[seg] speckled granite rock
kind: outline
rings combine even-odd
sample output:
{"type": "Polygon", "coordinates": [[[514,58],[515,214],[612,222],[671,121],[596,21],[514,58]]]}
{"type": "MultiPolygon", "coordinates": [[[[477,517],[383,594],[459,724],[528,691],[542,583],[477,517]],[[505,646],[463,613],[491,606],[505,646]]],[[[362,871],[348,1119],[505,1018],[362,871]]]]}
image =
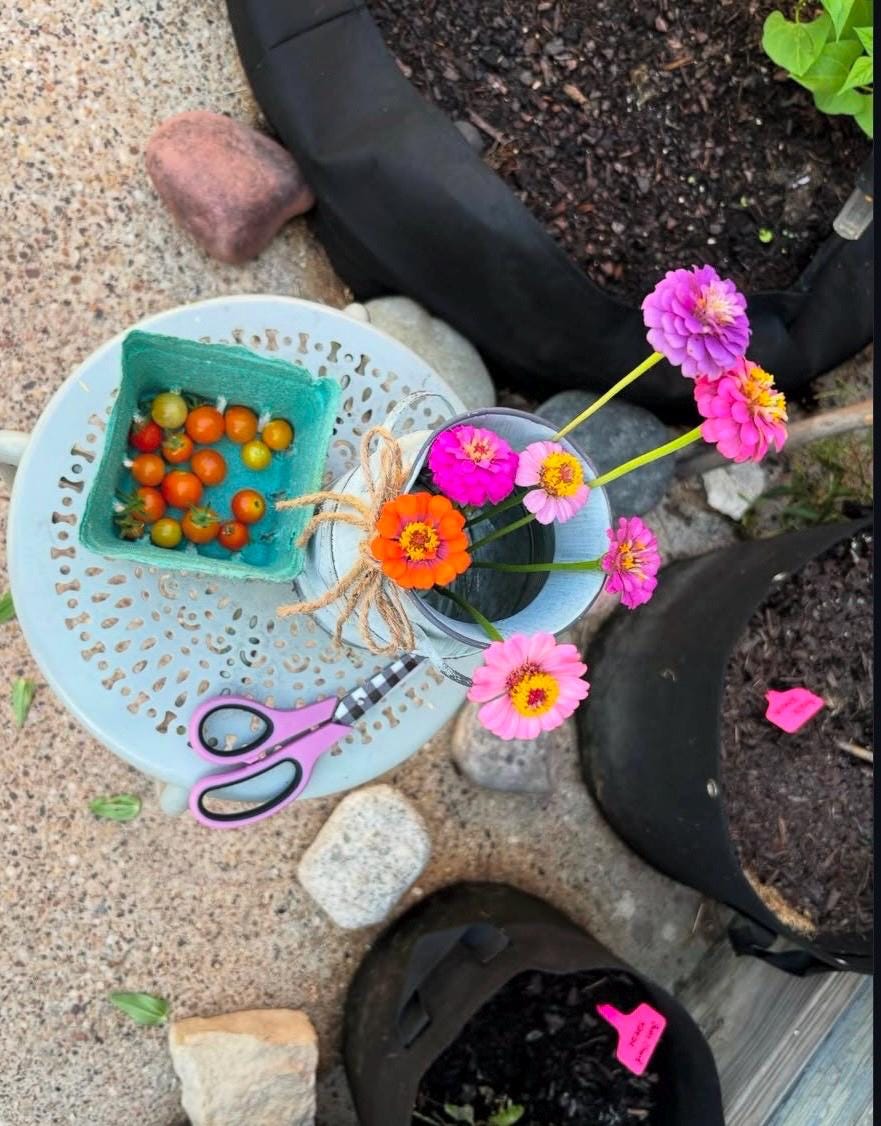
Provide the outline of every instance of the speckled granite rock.
{"type": "MultiPolygon", "coordinates": [[[[607,404],[567,437],[587,454],[600,474],[610,470],[637,455],[661,445],[672,436],[665,425],[646,409],[617,398],[607,404]]],[[[614,513],[618,515],[639,515],[649,510],[661,500],[672,478],[674,458],[670,457],[653,462],[606,486],[614,513]]],[[[561,428],[600,397],[585,390],[570,390],[558,393],[537,408],[536,413],[561,428]]]]}
{"type": "Polygon", "coordinates": [[[399,793],[390,786],[382,784],[352,792],[340,802],[300,861],[297,874],[303,886],[328,915],[341,927],[352,929],[381,922],[426,866],[431,850],[431,842],[425,825],[418,811],[399,793]]]}
{"type": "Polygon", "coordinates": [[[182,1104],[193,1126],[312,1126],[315,1120],[315,1076],[318,1059],[317,1036],[305,1012],[281,1009],[239,1011],[209,1018],[190,1018],[174,1022],[169,1029],[169,1046],[173,1063],[182,1085],[182,1104]]]}
{"type": "Polygon", "coordinates": [[[146,169],[157,191],[181,227],[189,233],[209,255],[223,262],[239,264],[258,256],[286,221],[313,207],[315,199],[292,156],[273,139],[221,114],[193,110],[168,118],[153,132],[146,149],[146,169]]]}
{"type": "Polygon", "coordinates": [[[459,769],[474,784],[496,790],[533,794],[548,794],[553,788],[554,766],[559,756],[574,751],[577,739],[573,723],[567,723],[532,740],[502,740],[481,726],[477,717],[479,705],[467,704],[458,715],[452,741],[452,757],[459,769]]]}
{"type": "Polygon", "coordinates": [[[765,489],[767,477],[763,467],[751,461],[739,464],[732,464],[708,471],[702,475],[708,503],[713,509],[736,520],[740,520],[765,489]]]}

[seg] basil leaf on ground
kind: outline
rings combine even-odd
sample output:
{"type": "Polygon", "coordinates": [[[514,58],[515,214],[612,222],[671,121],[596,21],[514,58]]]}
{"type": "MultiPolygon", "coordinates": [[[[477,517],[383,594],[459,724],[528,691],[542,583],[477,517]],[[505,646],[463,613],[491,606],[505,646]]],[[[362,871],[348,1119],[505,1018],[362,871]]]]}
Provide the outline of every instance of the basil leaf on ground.
{"type": "Polygon", "coordinates": [[[129,794],[119,794],[115,795],[101,796],[92,800],[89,804],[90,811],[98,817],[121,822],[129,821],[137,817],[141,809],[141,799],[135,795],[129,794]]]}
{"type": "Polygon", "coordinates": [[[33,681],[19,676],[13,685],[11,696],[12,708],[16,724],[21,729],[24,725],[36,691],[36,685],[33,681]]]}
{"type": "Polygon", "coordinates": [[[145,993],[127,992],[114,992],[109,995],[110,1002],[140,1025],[155,1025],[163,1022],[167,1017],[169,1010],[168,1002],[162,998],[145,993]]]}

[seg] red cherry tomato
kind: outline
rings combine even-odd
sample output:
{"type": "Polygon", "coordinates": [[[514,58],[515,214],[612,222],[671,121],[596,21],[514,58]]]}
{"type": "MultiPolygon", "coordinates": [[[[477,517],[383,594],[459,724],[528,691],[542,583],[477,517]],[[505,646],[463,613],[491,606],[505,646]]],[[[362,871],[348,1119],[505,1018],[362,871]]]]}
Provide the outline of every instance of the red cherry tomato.
{"type": "Polygon", "coordinates": [[[147,524],[153,524],[164,516],[166,509],[166,503],[159,489],[147,486],[141,486],[135,491],[138,499],[132,510],[132,514],[138,519],[147,524]]]}
{"type": "Polygon", "coordinates": [[[162,431],[158,424],[151,419],[140,419],[133,422],[129,435],[129,442],[131,446],[140,452],[152,453],[159,449],[162,442],[162,431]]]}
{"type": "Polygon", "coordinates": [[[221,524],[219,516],[211,509],[207,507],[191,507],[182,519],[181,524],[183,535],[192,542],[198,544],[205,544],[216,538],[221,524]]]}
{"type": "Polygon", "coordinates": [[[188,508],[199,503],[202,497],[203,489],[202,482],[192,473],[184,470],[174,469],[166,475],[161,486],[163,496],[168,505],[175,508],[188,508]]]}
{"type": "Polygon", "coordinates": [[[239,551],[249,543],[249,534],[247,526],[240,521],[233,520],[224,522],[219,529],[218,542],[224,547],[233,552],[239,551]]]}
{"type": "Polygon", "coordinates": [[[204,485],[215,485],[220,483],[225,479],[227,471],[226,461],[219,452],[209,449],[201,449],[192,455],[191,464],[192,471],[204,485]]]}
{"type": "Polygon", "coordinates": [[[265,514],[266,504],[264,497],[254,489],[242,489],[233,496],[231,503],[232,512],[236,519],[247,525],[255,524],[261,520],[265,514]]]}
{"type": "Polygon", "coordinates": [[[180,464],[186,462],[192,454],[194,447],[192,439],[185,433],[180,430],[169,435],[162,444],[162,452],[167,462],[171,464],[180,464]]]}
{"type": "Polygon", "coordinates": [[[198,444],[211,444],[220,440],[224,434],[224,417],[214,406],[204,405],[195,408],[188,414],[185,424],[186,431],[190,438],[198,444]]]}
{"type": "Polygon", "coordinates": [[[224,420],[227,437],[232,441],[238,444],[243,444],[255,438],[257,433],[258,419],[254,412],[245,406],[231,406],[226,411],[224,420]]]}
{"type": "Polygon", "coordinates": [[[144,486],[155,486],[160,484],[165,475],[165,462],[158,454],[150,453],[142,453],[135,458],[131,467],[132,475],[137,483],[144,486]]]}

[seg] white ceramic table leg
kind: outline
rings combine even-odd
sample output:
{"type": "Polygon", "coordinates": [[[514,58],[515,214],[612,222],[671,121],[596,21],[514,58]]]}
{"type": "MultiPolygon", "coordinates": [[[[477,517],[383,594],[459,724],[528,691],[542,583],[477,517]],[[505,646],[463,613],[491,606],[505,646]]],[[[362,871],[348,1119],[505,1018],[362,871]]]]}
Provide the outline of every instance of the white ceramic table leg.
{"type": "Polygon", "coordinates": [[[171,816],[178,816],[187,809],[189,792],[186,788],[173,784],[160,784],[160,806],[164,813],[171,816]]]}

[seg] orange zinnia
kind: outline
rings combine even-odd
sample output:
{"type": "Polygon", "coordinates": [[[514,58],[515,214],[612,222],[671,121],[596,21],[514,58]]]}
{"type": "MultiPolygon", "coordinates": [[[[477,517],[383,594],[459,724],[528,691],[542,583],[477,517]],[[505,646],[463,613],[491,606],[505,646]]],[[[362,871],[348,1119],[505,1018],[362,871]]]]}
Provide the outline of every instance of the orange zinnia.
{"type": "Polygon", "coordinates": [[[383,504],[376,524],[377,536],[370,545],[374,557],[381,563],[384,574],[400,586],[407,588],[428,589],[435,585],[447,585],[470,566],[471,558],[467,551],[468,539],[464,531],[465,518],[445,496],[423,492],[401,495],[383,504]]]}

